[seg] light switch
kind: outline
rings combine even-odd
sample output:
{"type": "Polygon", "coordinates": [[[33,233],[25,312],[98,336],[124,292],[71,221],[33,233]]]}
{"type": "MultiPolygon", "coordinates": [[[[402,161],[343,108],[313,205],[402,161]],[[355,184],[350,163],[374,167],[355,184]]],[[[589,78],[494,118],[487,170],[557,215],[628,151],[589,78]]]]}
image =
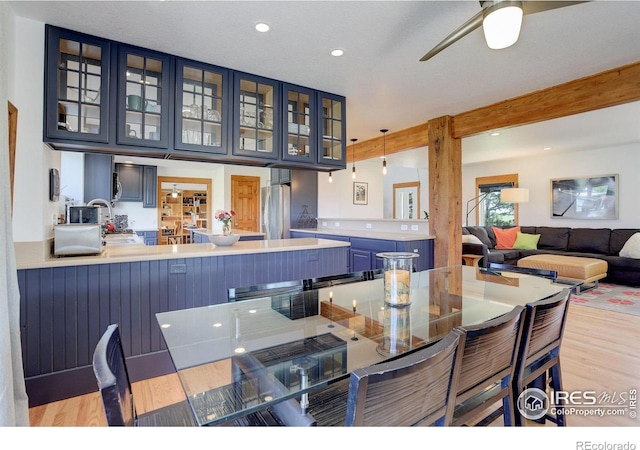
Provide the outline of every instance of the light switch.
{"type": "Polygon", "coordinates": [[[419,226],[417,225],[411,225],[411,230],[413,231],[417,231],[419,230],[419,226]]]}
{"type": "Polygon", "coordinates": [[[402,230],[400,231],[406,231],[408,229],[407,225],[401,225],[400,229],[402,230]]]}
{"type": "Polygon", "coordinates": [[[372,224],[368,223],[367,222],[366,227],[367,229],[371,229],[372,228],[372,224]]]}

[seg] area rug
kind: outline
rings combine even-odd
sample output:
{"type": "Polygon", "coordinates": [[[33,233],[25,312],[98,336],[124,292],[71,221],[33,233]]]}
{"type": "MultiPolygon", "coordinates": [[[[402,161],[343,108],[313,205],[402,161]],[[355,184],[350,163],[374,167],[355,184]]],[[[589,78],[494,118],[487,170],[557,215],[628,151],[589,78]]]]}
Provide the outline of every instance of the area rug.
{"type": "Polygon", "coordinates": [[[636,288],[612,284],[600,283],[598,287],[588,290],[577,295],[572,295],[570,299],[572,303],[585,306],[640,316],[640,288],[636,288]]]}

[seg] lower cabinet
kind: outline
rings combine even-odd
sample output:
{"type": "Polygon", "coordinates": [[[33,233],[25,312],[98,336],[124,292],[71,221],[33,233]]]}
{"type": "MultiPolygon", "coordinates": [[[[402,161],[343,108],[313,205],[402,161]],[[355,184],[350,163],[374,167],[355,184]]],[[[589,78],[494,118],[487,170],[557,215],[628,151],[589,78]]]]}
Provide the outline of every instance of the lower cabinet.
{"type": "Polygon", "coordinates": [[[378,253],[391,252],[407,252],[418,253],[419,257],[415,259],[414,268],[417,271],[433,269],[434,265],[433,254],[433,239],[424,239],[413,241],[395,241],[383,239],[362,238],[301,231],[291,231],[291,238],[303,238],[314,237],[320,239],[329,239],[333,240],[346,241],[351,243],[349,254],[349,272],[355,272],[379,269],[383,269],[383,259],[376,256],[378,253]]]}
{"type": "Polygon", "coordinates": [[[151,230],[147,231],[136,231],[137,234],[142,238],[146,246],[154,245],[158,245],[158,234],[157,230],[151,230]]]}

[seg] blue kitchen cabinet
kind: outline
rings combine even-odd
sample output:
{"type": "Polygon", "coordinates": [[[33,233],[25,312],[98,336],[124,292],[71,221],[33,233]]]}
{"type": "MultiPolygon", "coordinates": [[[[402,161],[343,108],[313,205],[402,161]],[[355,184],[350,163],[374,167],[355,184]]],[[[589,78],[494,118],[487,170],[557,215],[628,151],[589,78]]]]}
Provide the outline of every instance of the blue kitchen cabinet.
{"type": "Polygon", "coordinates": [[[83,193],[84,197],[83,202],[87,203],[92,200],[98,198],[106,200],[112,200],[113,196],[113,181],[114,167],[113,156],[106,154],[85,153],[84,158],[84,188],[83,193]]]}
{"type": "Polygon", "coordinates": [[[281,129],[280,82],[270,79],[246,73],[235,72],[233,90],[233,109],[235,116],[233,121],[232,148],[233,155],[254,159],[277,160],[279,156],[281,129]]]}
{"type": "Polygon", "coordinates": [[[134,164],[122,163],[116,163],[115,168],[121,188],[121,194],[118,201],[127,202],[141,202],[143,199],[143,166],[134,164]]]}
{"type": "Polygon", "coordinates": [[[123,44],[119,44],[118,49],[118,59],[117,70],[118,74],[117,95],[117,144],[129,146],[168,149],[170,132],[170,118],[172,107],[171,98],[173,66],[174,58],[166,54],[123,44]]]}
{"type": "Polygon", "coordinates": [[[142,231],[136,231],[136,234],[144,241],[145,245],[158,245],[158,231],[156,230],[146,230],[142,231]]]}
{"type": "MultiPolygon", "coordinates": [[[[157,208],[157,201],[158,197],[157,188],[157,166],[144,165],[143,168],[143,198],[142,200],[143,204],[143,208],[157,208]]],[[[157,233],[156,238],[157,240],[157,233]]]]}
{"type": "Polygon", "coordinates": [[[316,123],[316,129],[319,130],[317,137],[318,141],[317,150],[317,165],[322,166],[334,167],[337,169],[346,169],[346,101],[344,97],[332,94],[322,92],[318,92],[318,115],[316,123]]]}
{"type": "Polygon", "coordinates": [[[317,134],[318,110],[316,104],[317,96],[316,91],[308,88],[283,83],[282,88],[283,92],[281,109],[284,113],[281,132],[284,137],[282,148],[281,160],[297,162],[307,166],[315,164],[317,157],[317,149],[318,145],[317,134]]]}
{"type": "Polygon", "coordinates": [[[110,124],[109,78],[112,44],[107,40],[46,25],[45,30],[45,49],[46,53],[45,76],[45,104],[44,133],[47,140],[58,142],[63,141],[72,141],[76,146],[80,142],[95,144],[109,142],[110,124]]]}
{"type": "Polygon", "coordinates": [[[230,71],[219,67],[178,58],[176,65],[176,96],[174,146],[176,150],[220,154],[227,154],[228,148],[229,125],[231,121],[230,95],[231,79],[230,71]]]}

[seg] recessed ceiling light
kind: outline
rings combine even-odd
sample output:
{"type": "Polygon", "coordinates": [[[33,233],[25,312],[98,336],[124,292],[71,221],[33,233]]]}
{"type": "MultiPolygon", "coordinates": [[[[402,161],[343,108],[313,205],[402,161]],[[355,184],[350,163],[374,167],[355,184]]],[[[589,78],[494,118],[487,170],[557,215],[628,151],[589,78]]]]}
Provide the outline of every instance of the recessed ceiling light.
{"type": "Polygon", "coordinates": [[[268,24],[264,23],[259,23],[255,25],[255,29],[260,32],[266,32],[270,30],[270,26],[268,24]]]}
{"type": "Polygon", "coordinates": [[[332,56],[337,56],[335,57],[341,56],[345,53],[344,52],[342,49],[334,49],[330,52],[332,56]]]}
{"type": "Polygon", "coordinates": [[[544,147],[543,150],[548,151],[546,150],[551,150],[551,147],[544,147]]]}
{"type": "Polygon", "coordinates": [[[499,136],[500,134],[500,132],[493,132],[489,135],[494,136],[499,136]]]}

